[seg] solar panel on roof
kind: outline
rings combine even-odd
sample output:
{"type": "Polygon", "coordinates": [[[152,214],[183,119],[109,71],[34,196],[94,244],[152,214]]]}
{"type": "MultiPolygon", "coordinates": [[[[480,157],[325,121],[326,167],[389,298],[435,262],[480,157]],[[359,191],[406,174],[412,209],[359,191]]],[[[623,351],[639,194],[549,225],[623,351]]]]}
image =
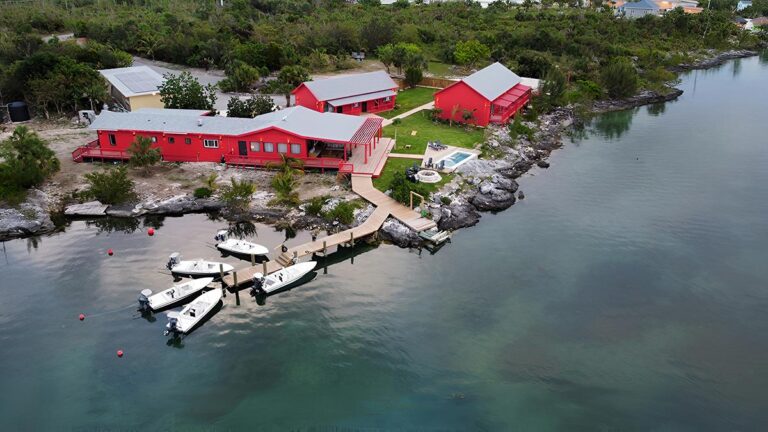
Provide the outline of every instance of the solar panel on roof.
{"type": "Polygon", "coordinates": [[[119,80],[134,93],[144,93],[157,91],[158,86],[162,84],[162,81],[157,79],[158,78],[142,71],[135,71],[115,75],[115,78],[119,80]]]}

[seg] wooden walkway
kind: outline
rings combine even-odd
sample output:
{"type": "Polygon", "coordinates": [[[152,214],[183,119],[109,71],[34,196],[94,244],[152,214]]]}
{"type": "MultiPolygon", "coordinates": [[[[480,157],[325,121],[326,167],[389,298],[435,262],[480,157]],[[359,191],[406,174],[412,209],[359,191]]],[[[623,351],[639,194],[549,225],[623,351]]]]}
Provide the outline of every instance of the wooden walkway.
{"type": "Polygon", "coordinates": [[[353,191],[376,206],[377,210],[382,208],[398,220],[417,232],[429,229],[436,226],[435,222],[430,219],[424,218],[417,212],[412,210],[396,201],[382,192],[374,188],[372,183],[371,176],[356,175],[352,175],[351,181],[353,191]]]}

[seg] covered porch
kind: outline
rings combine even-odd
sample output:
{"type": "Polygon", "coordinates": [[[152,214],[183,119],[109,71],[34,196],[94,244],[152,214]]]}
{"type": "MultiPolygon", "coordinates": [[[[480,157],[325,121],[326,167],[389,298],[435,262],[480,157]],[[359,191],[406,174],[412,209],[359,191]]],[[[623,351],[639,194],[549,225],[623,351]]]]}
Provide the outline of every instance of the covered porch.
{"type": "Polygon", "coordinates": [[[531,95],[531,88],[522,84],[517,84],[491,103],[490,122],[495,123],[503,123],[507,122],[509,118],[516,114],[525,104],[529,102],[531,95]]]}

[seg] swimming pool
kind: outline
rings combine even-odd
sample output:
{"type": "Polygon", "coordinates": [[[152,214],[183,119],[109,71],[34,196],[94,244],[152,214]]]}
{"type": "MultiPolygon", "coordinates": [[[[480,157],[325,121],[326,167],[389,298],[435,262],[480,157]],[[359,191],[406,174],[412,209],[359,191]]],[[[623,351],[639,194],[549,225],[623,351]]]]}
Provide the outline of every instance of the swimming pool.
{"type": "Polygon", "coordinates": [[[476,157],[476,154],[471,153],[462,151],[456,151],[452,153],[437,161],[436,166],[440,166],[442,162],[445,169],[452,170],[456,168],[460,165],[471,159],[476,157]]]}

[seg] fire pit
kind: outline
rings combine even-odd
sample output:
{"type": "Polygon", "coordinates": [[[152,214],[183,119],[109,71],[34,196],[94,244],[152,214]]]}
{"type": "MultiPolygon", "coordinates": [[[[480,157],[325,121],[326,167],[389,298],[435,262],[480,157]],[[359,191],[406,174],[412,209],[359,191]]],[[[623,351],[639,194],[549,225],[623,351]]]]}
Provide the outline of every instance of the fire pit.
{"type": "Polygon", "coordinates": [[[436,171],[430,170],[421,170],[416,174],[416,178],[419,182],[428,183],[437,183],[441,180],[441,176],[436,171]]]}

